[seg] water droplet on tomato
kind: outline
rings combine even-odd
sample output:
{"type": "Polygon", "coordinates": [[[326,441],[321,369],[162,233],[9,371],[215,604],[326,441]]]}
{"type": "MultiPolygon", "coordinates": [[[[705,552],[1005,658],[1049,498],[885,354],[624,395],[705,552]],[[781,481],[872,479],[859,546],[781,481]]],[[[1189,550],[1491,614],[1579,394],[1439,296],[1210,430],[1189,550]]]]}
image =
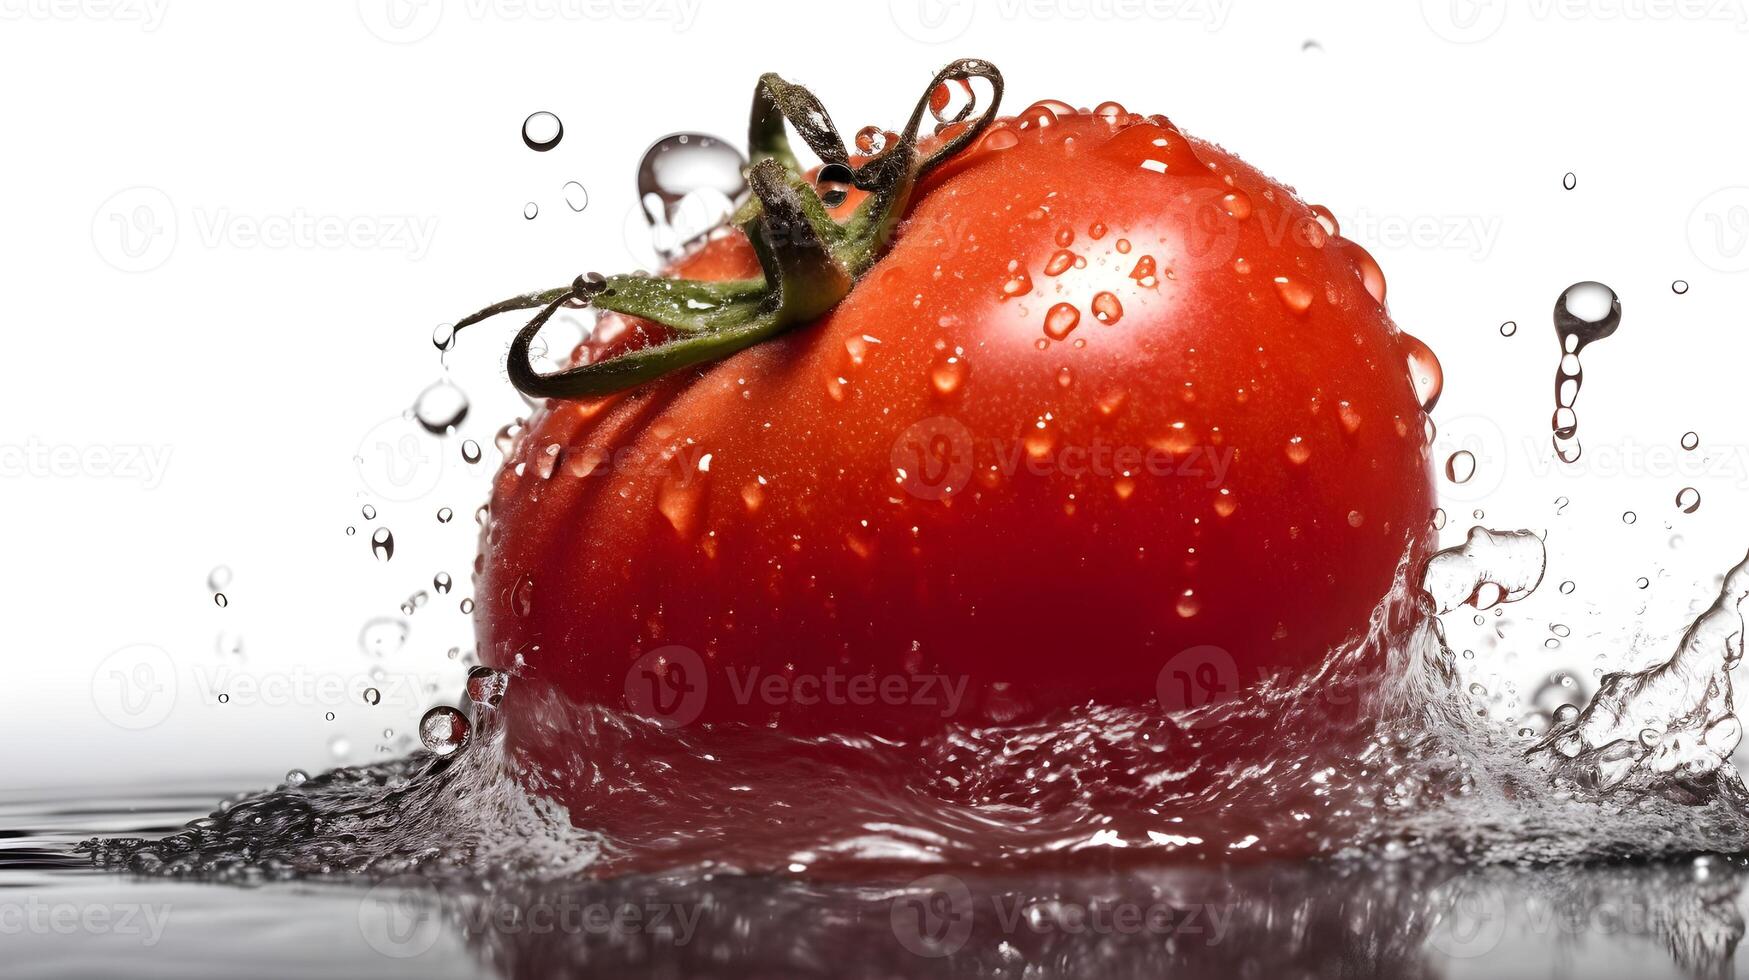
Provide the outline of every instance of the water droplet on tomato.
{"type": "Polygon", "coordinates": [[[1094,111],[1094,115],[1106,123],[1115,125],[1127,122],[1129,114],[1125,107],[1114,101],[1107,101],[1098,105],[1094,111]]]}
{"type": "Polygon", "coordinates": [[[1401,339],[1406,358],[1409,373],[1416,397],[1424,412],[1431,412],[1437,403],[1443,391],[1443,371],[1437,358],[1427,345],[1412,335],[1403,332],[1401,339]]]}
{"type": "Polygon", "coordinates": [[[1059,249],[1050,257],[1044,268],[1045,274],[1056,277],[1074,266],[1076,255],[1067,249],[1059,249]]]}
{"type": "Polygon", "coordinates": [[[1178,598],[1175,607],[1176,613],[1182,618],[1189,619],[1197,615],[1201,608],[1201,601],[1195,594],[1193,589],[1185,589],[1178,598]]]}
{"type": "Polygon", "coordinates": [[[1304,441],[1303,437],[1296,435],[1287,440],[1286,454],[1290,462],[1300,466],[1306,462],[1311,454],[1310,448],[1304,441]]]}
{"type": "Polygon", "coordinates": [[[954,394],[964,382],[969,368],[963,358],[949,354],[944,354],[935,361],[930,370],[930,379],[935,391],[944,396],[954,394]]]}
{"type": "Polygon", "coordinates": [[[1253,207],[1250,197],[1243,192],[1235,190],[1224,195],[1221,199],[1222,206],[1227,214],[1231,217],[1242,220],[1247,218],[1253,213],[1253,207]]]}
{"type": "Polygon", "coordinates": [[[1044,333],[1053,340],[1064,340],[1079,324],[1080,312],[1074,305],[1067,303],[1058,303],[1051,307],[1045,316],[1044,333]]]}
{"type": "Polygon", "coordinates": [[[470,724],[465,715],[455,708],[447,705],[441,705],[432,708],[422,717],[419,726],[420,739],[425,748],[439,756],[448,756],[465,746],[470,736],[470,724]]]}
{"type": "Polygon", "coordinates": [[[1329,208],[1319,204],[1309,205],[1309,209],[1320,228],[1330,237],[1335,237],[1340,234],[1339,223],[1329,208]]]}
{"type": "Polygon", "coordinates": [[[1278,294],[1284,304],[1295,314],[1305,314],[1312,304],[1316,295],[1310,286],[1302,282],[1286,276],[1276,276],[1273,280],[1278,294]]]}
{"type": "Polygon", "coordinates": [[[1101,324],[1112,324],[1118,322],[1123,314],[1123,308],[1118,298],[1113,293],[1102,291],[1094,296],[1090,307],[1095,317],[1101,324]]]}
{"type": "Polygon", "coordinates": [[[1348,400],[1340,400],[1338,404],[1338,418],[1345,432],[1351,435],[1355,433],[1361,425],[1362,419],[1358,412],[1348,400]]]}
{"type": "Polygon", "coordinates": [[[500,705],[509,683],[509,674],[484,666],[475,666],[469,670],[466,682],[466,692],[469,699],[475,705],[495,708],[500,705]]]}

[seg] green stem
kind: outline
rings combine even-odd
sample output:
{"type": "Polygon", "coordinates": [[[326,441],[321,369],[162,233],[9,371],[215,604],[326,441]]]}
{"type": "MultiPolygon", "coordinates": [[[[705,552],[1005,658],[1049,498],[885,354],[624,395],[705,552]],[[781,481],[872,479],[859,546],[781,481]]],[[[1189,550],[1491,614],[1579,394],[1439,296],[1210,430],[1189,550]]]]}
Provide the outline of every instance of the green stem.
{"type": "MultiPolygon", "coordinates": [[[[833,219],[791,150],[787,130],[792,127],[824,165],[850,168],[850,156],[824,108],[809,90],[767,73],[756,87],[749,127],[750,165],[747,172],[750,196],[733,220],[753,244],[764,278],[732,281],[683,280],[636,275],[581,276],[570,286],[522,295],[496,303],[457,322],[455,331],[506,311],[542,308],[516,336],[508,356],[511,382],[529,397],[579,397],[619,391],[680,369],[720,359],[824,315],[840,302],[885,249],[909,207],[915,188],[929,171],[974,142],[994,119],[1003,89],[1001,74],[987,61],[965,59],[943,68],[917,103],[900,137],[882,152],[851,171],[852,183],[868,195],[843,224],[833,219]],[[676,335],[665,342],[552,374],[537,374],[529,359],[529,344],[553,314],[565,305],[586,305],[662,324],[676,335]],[[992,88],[990,103],[952,138],[925,156],[917,149],[918,131],[932,91],[944,83],[984,77],[992,88]]],[[[973,110],[969,105],[955,121],[966,121],[973,110]]]]}

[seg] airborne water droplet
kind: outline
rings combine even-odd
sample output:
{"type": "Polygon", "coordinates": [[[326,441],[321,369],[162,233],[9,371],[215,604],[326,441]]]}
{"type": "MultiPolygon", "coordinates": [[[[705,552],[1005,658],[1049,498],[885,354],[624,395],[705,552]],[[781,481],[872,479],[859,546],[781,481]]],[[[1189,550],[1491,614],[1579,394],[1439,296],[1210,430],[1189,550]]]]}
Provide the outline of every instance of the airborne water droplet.
{"type": "Polygon", "coordinates": [[[449,523],[453,518],[453,509],[446,507],[439,509],[436,514],[437,520],[441,523],[449,523]]]}
{"type": "Polygon", "coordinates": [[[1411,381],[1417,398],[1424,412],[1432,412],[1443,391],[1443,371],[1435,354],[1424,342],[1405,332],[1401,336],[1411,381]]]}
{"type": "Polygon", "coordinates": [[[1679,295],[1685,294],[1689,288],[1687,281],[1678,279],[1672,282],[1672,288],[1673,292],[1679,295]]]}
{"type": "Polygon", "coordinates": [[[216,605],[221,608],[224,608],[228,606],[228,599],[222,591],[214,595],[214,600],[216,605]]]}
{"type": "Polygon", "coordinates": [[[1515,335],[1517,329],[1517,325],[1515,321],[1508,320],[1501,324],[1499,330],[1502,337],[1509,337],[1515,335]]]}
{"type": "Polygon", "coordinates": [[[381,700],[381,693],[377,688],[372,687],[366,689],[363,693],[363,699],[366,704],[374,706],[379,704],[381,700]]]}
{"type": "Polygon", "coordinates": [[[562,139],[564,131],[562,122],[554,113],[547,111],[537,111],[526,117],[522,126],[522,139],[529,148],[539,152],[543,152],[553,149],[562,139]]]}
{"type": "Polygon", "coordinates": [[[562,192],[567,205],[575,212],[583,212],[589,204],[589,196],[587,190],[580,182],[574,180],[563,184],[562,192]]]}
{"type": "Polygon", "coordinates": [[[1676,495],[1675,502],[1676,506],[1684,513],[1693,513],[1697,511],[1701,501],[1699,491],[1692,487],[1685,487],[1676,495]]]}
{"type": "Polygon", "coordinates": [[[1693,431],[1685,432],[1681,439],[1681,445],[1684,450],[1692,451],[1698,447],[1699,438],[1697,433],[1693,431]]]}
{"type": "Polygon", "coordinates": [[[392,533],[385,527],[379,527],[373,534],[371,540],[372,552],[379,561],[387,561],[393,558],[395,543],[392,533]]]}
{"type": "Polygon", "coordinates": [[[525,204],[523,214],[526,220],[533,220],[539,215],[539,207],[536,202],[530,201],[525,204]]]}
{"type": "Polygon", "coordinates": [[[475,464],[479,462],[481,458],[481,449],[478,443],[472,439],[467,439],[462,443],[461,452],[464,461],[470,464],[475,464]]]}
{"type": "Polygon", "coordinates": [[[1576,402],[1583,383],[1583,371],[1579,356],[1586,346],[1613,334],[1619,325],[1621,313],[1619,299],[1609,287],[1595,281],[1583,281],[1568,287],[1556,302],[1554,313],[1554,324],[1562,352],[1555,381],[1556,407],[1551,423],[1553,448],[1558,458],[1570,464],[1580,458],[1582,450],[1577,437],[1578,424],[1576,402]]]}
{"type": "Polygon", "coordinates": [[[1447,477],[1455,484],[1463,484],[1468,482],[1474,475],[1476,468],[1476,461],[1472,453],[1466,450],[1460,450],[1448,456],[1445,469],[1447,477]]]}
{"type": "Polygon", "coordinates": [[[375,520],[377,516],[377,512],[373,505],[365,504],[361,509],[362,516],[367,520],[375,520]]]}
{"type": "Polygon", "coordinates": [[[436,591],[441,594],[446,594],[451,590],[453,583],[451,576],[447,573],[441,572],[434,577],[433,584],[436,591]]]}
{"type": "Polygon", "coordinates": [[[727,142],[713,136],[696,133],[674,133],[659,140],[646,150],[639,164],[637,179],[638,198],[655,239],[656,250],[664,256],[674,255],[689,242],[719,224],[733,209],[735,200],[747,189],[743,174],[746,163],[739,152],[727,142]]]}
{"type": "Polygon", "coordinates": [[[1576,186],[1576,175],[1572,172],[1568,172],[1563,176],[1562,185],[1566,190],[1573,190],[1576,186]]]}
{"type": "Polygon", "coordinates": [[[464,420],[470,407],[467,397],[461,389],[446,379],[440,379],[421,391],[414,404],[413,411],[416,419],[422,427],[433,434],[442,435],[464,420]]]}
{"type": "Polygon", "coordinates": [[[419,733],[422,744],[430,751],[439,756],[448,756],[464,746],[469,739],[471,727],[465,715],[455,708],[447,705],[439,705],[428,710],[420,721],[419,733]]]}

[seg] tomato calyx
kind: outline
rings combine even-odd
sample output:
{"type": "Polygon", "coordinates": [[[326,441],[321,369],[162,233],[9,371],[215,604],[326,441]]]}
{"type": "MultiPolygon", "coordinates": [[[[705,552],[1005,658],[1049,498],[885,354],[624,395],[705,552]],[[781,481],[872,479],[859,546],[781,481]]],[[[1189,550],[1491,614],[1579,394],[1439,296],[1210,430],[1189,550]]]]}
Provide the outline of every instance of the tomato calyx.
{"type": "Polygon", "coordinates": [[[512,385],[530,397],[583,397],[620,391],[686,367],[718,360],[790,329],[814,321],[837,305],[879,258],[909,208],[916,188],[929,172],[975,142],[995,118],[1004,86],[1000,72],[986,60],[960,59],[940,71],[917,103],[902,133],[879,153],[855,165],[824,107],[810,90],[768,73],[756,85],[749,129],[748,196],[730,221],[749,237],[764,277],[726,281],[671,279],[640,274],[580,276],[569,286],[516,296],[489,306],[455,323],[454,332],[507,311],[541,308],[513,340],[507,360],[512,385]],[[528,353],[534,337],[559,308],[583,306],[635,317],[665,326],[672,336],[662,342],[548,375],[535,371],[528,353]],[[975,116],[970,102],[951,119],[940,143],[923,152],[918,145],[918,131],[933,94],[944,85],[983,77],[992,88],[988,102],[975,116]],[[836,221],[791,149],[787,130],[792,127],[822,162],[822,176],[837,176],[868,195],[845,221],[836,221]]]}

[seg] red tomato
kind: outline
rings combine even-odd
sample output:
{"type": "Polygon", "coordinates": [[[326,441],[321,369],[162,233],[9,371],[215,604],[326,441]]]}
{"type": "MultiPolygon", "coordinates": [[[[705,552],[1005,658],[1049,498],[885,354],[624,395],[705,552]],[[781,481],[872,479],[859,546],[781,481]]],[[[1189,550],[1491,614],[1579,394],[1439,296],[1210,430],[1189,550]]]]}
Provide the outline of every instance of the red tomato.
{"type": "MultiPolygon", "coordinates": [[[[1195,701],[1321,663],[1333,646],[1364,633],[1404,561],[1425,546],[1433,494],[1423,407],[1409,364],[1437,372],[1425,347],[1392,325],[1377,264],[1328,217],[1223,149],[1109,104],[1087,114],[1052,101],[1001,122],[923,183],[891,247],[827,316],[715,363],[678,372],[616,395],[550,402],[529,421],[495,483],[477,585],[479,649],[487,665],[521,667],[573,698],[665,724],[772,724],[792,733],[905,732],[1036,719],[1075,705],[1195,701]]],[[[669,273],[712,280],[760,274],[747,239],[730,231],[679,262],[669,273]]],[[[590,356],[602,357],[660,328],[606,316],[590,356]]]]}

